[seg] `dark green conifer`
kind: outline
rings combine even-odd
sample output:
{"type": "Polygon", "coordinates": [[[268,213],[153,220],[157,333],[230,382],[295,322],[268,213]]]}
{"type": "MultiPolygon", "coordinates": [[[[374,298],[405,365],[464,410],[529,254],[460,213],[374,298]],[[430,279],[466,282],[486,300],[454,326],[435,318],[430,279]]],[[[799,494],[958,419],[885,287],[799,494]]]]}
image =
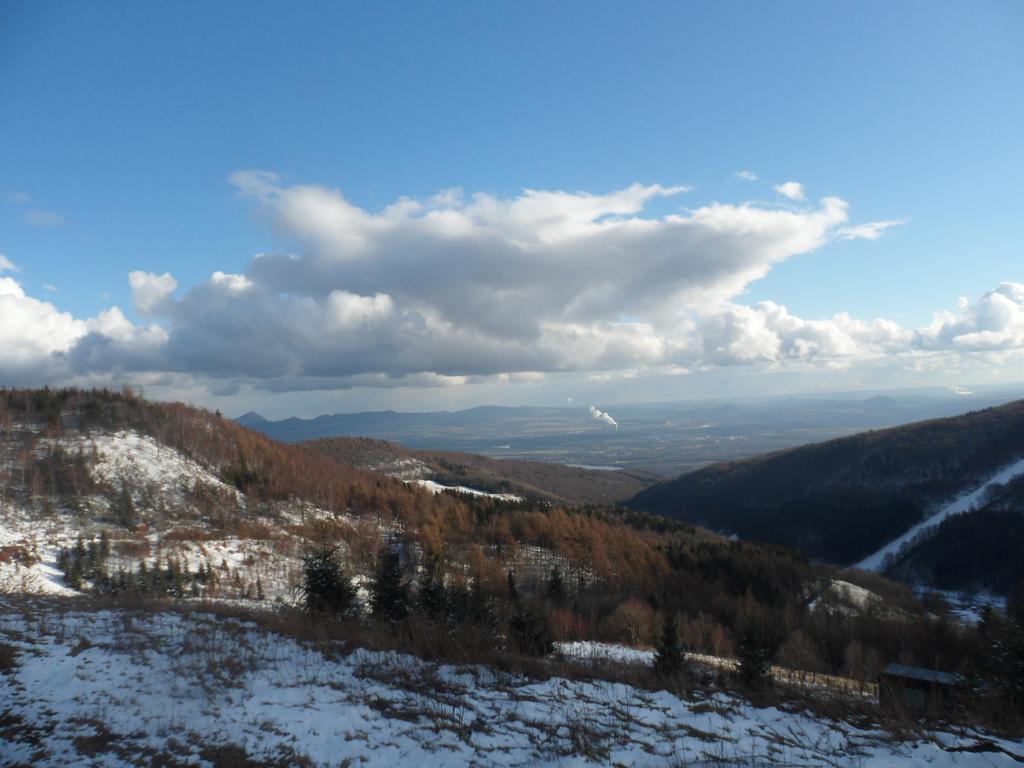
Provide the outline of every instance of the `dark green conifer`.
{"type": "Polygon", "coordinates": [[[378,554],[377,567],[370,588],[370,604],[372,616],[394,622],[400,621],[408,615],[410,606],[409,585],[403,575],[400,554],[386,545],[378,554]]]}
{"type": "MultiPolygon", "coordinates": [[[[303,557],[303,577],[300,598],[303,607],[310,612],[344,615],[351,610],[355,602],[355,590],[347,576],[335,557],[335,550],[323,547],[307,554],[303,557]]],[[[258,583],[259,592],[263,587],[258,583]]]]}

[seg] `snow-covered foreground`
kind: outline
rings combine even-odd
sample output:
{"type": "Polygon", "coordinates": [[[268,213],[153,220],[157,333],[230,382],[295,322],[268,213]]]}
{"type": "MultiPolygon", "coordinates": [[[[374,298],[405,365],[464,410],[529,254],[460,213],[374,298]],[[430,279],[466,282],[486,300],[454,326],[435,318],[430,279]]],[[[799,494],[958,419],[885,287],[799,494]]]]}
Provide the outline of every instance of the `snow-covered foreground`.
{"type": "Polygon", "coordinates": [[[938,525],[948,517],[970,511],[980,503],[989,489],[998,484],[1004,484],[1024,473],[1024,458],[1004,468],[973,490],[957,498],[874,553],[856,564],[856,568],[877,571],[884,567],[886,556],[897,554],[903,545],[912,541],[922,532],[938,525]]]}
{"type": "Polygon", "coordinates": [[[814,766],[1016,766],[1010,752],[1023,752],[1020,743],[985,739],[975,734],[930,733],[912,742],[894,742],[882,732],[773,708],[756,708],[722,692],[693,702],[606,681],[534,680],[480,668],[434,665],[403,654],[311,647],[246,622],[203,613],[90,611],[59,601],[0,600],[0,698],[5,710],[0,721],[0,765],[213,765],[223,754],[246,755],[253,761],[293,765],[441,766],[445,765],[814,766]]]}

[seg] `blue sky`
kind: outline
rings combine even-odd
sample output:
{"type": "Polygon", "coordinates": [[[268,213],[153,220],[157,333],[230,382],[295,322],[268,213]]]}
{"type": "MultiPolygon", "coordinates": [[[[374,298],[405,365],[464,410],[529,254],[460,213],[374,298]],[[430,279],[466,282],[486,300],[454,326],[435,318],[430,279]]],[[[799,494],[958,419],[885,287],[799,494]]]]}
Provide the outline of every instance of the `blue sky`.
{"type": "MultiPolygon", "coordinates": [[[[24,295],[84,322],[117,305],[134,329],[156,325],[167,333],[88,365],[81,350],[24,339],[21,347],[65,359],[60,365],[0,357],[0,376],[16,382],[53,378],[87,382],[107,373],[148,383],[154,391],[210,403],[260,405],[281,412],[304,409],[551,400],[579,387],[672,372],[671,387],[636,387],[648,397],[699,386],[699,373],[747,381],[783,372],[787,388],[839,386],[842,371],[884,372],[890,384],[1019,378],[1016,316],[995,321],[987,304],[942,337],[838,344],[806,360],[807,340],[785,338],[768,353],[710,354],[713,332],[736,339],[735,308],[770,301],[807,322],[845,313],[866,323],[882,317],[913,333],[965,295],[972,303],[1005,282],[1022,283],[1019,180],[1024,176],[1024,6],[1016,2],[716,3],[41,3],[4,1],[0,3],[0,249],[24,295]],[[254,276],[254,253],[290,253],[309,262],[341,257],[280,208],[290,191],[315,187],[340,191],[351,206],[375,214],[404,196],[423,202],[445,188],[511,202],[525,189],[606,195],[634,184],[690,187],[689,192],[645,198],[642,210],[603,210],[599,215],[654,218],[721,205],[814,211],[826,195],[846,201],[849,216],[808,248],[793,247],[710,299],[657,297],[696,316],[698,340],[681,341],[678,319],[643,317],[645,305],[608,297],[594,313],[546,319],[587,326],[642,320],[655,328],[646,344],[669,340],[691,353],[596,354],[591,360],[510,352],[508,373],[523,386],[493,387],[501,361],[479,368],[451,359],[434,371],[426,354],[393,370],[380,361],[314,372],[308,359],[233,372],[209,364],[217,352],[196,356],[156,352],[154,345],[183,346],[203,334],[187,325],[213,272],[248,275],[274,295],[307,284],[294,275],[254,276]],[[142,311],[126,276],[134,271],[175,277],[174,304],[142,311]],[[263,193],[228,182],[229,175],[256,168],[278,174],[263,193]],[[874,239],[839,234],[843,226],[899,220],[874,239]],[[791,180],[804,186],[804,200],[787,199],[773,188],[791,180]],[[423,377],[432,372],[454,379],[441,387],[423,377]],[[385,375],[387,387],[351,376],[385,375]]],[[[433,312],[458,330],[490,324],[392,285],[383,273],[351,275],[344,270],[330,272],[345,295],[391,297],[374,314],[433,312]]],[[[374,258],[399,270],[417,255],[374,252],[374,258]]],[[[508,221],[484,227],[488,237],[508,230],[508,221]]],[[[515,338],[528,346],[539,338],[534,328],[515,338]]],[[[624,383],[605,398],[630,399],[624,383]]],[[[388,349],[401,358],[401,345],[389,335],[388,349]]],[[[114,333],[93,323],[92,336],[114,333]]]]}

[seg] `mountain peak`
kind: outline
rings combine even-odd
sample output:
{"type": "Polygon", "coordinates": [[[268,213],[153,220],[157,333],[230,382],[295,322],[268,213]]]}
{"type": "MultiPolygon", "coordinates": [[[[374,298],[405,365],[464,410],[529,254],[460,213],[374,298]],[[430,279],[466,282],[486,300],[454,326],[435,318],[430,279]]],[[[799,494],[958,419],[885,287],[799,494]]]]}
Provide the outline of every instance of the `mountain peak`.
{"type": "Polygon", "coordinates": [[[240,416],[235,419],[236,422],[244,426],[255,424],[264,423],[268,421],[267,419],[260,414],[254,411],[249,411],[240,416]]]}

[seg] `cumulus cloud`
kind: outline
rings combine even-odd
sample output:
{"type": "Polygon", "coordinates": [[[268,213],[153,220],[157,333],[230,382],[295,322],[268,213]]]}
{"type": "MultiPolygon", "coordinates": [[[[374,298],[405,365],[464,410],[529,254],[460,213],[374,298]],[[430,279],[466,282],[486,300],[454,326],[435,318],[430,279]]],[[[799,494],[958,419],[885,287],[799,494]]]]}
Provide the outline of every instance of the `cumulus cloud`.
{"type": "Polygon", "coordinates": [[[16,381],[23,376],[58,374],[60,366],[56,356],[69,350],[75,342],[87,333],[86,323],[65,312],[61,312],[51,304],[28,296],[18,282],[9,277],[0,277],[0,370],[16,381]]]}
{"type": "Polygon", "coordinates": [[[730,299],[780,261],[816,249],[833,238],[848,219],[846,203],[827,197],[816,207],[795,211],[744,205],[713,204],[658,218],[642,216],[643,207],[655,198],[681,195],[684,187],[635,185],[603,195],[529,190],[512,199],[448,191],[423,201],[402,199],[374,214],[352,205],[340,191],[311,186],[283,187],[272,173],[246,172],[231,176],[240,194],[258,203],[295,251],[259,255],[246,273],[259,284],[322,302],[333,289],[361,296],[388,296],[398,316],[414,313],[420,326],[436,330],[446,326],[464,335],[492,337],[502,343],[542,342],[546,339],[582,333],[587,339],[637,337],[636,332],[619,330],[612,324],[622,314],[642,318],[730,299]]]}
{"type": "Polygon", "coordinates": [[[802,201],[805,197],[805,191],[803,185],[794,181],[791,181],[775,186],[774,189],[788,199],[795,201],[802,201]]]}
{"type": "Polygon", "coordinates": [[[121,371],[148,376],[192,376],[225,393],[241,382],[272,392],[392,386],[455,387],[479,381],[538,381],[549,375],[578,372],[608,381],[650,370],[682,374],[709,366],[803,363],[834,367],[856,360],[943,350],[954,353],[1024,347],[1024,288],[1012,282],[936,317],[928,327],[912,331],[887,320],[859,320],[842,313],[826,319],[805,319],[770,301],[745,306],[739,299],[748,286],[784,260],[848,238],[876,239],[898,220],[851,224],[847,202],[833,196],[795,206],[712,203],[655,216],[644,213],[653,199],[683,196],[685,187],[637,184],[605,194],[529,190],[510,198],[448,189],[422,201],[402,198],[376,212],[354,205],[340,191],[317,186],[287,186],[273,172],[249,171],[232,174],[232,185],[266,218],[283,250],[258,254],[241,273],[217,272],[183,291],[171,273],[131,272],[128,277],[135,308],[154,324],[135,325],[116,307],[83,321],[29,296],[12,277],[0,284],[0,372],[36,370],[71,376],[121,371]]]}
{"type": "MultiPolygon", "coordinates": [[[[169,273],[158,275],[142,271],[131,271],[128,276],[133,302],[140,313],[144,315],[156,314],[169,308],[172,294],[177,287],[178,283],[169,273]]],[[[212,280],[216,280],[219,273],[215,273],[212,280]]]]}
{"type": "Polygon", "coordinates": [[[1005,282],[973,302],[961,297],[955,311],[936,313],[928,326],[917,333],[916,345],[924,349],[951,349],[977,351],[1014,349],[1024,346],[1024,283],[1005,282]]]}
{"type": "Polygon", "coordinates": [[[162,365],[154,353],[167,342],[167,334],[158,326],[143,328],[133,325],[116,306],[106,310],[94,317],[83,320],[61,311],[51,303],[29,296],[17,281],[9,277],[0,277],[0,380],[5,384],[63,383],[81,372],[110,372],[120,369],[141,370],[162,365]],[[107,353],[102,360],[89,359],[89,350],[98,346],[104,347],[107,353]]]}
{"type": "Polygon", "coordinates": [[[19,271],[15,264],[11,261],[2,253],[0,253],[0,273],[7,271],[14,272],[19,271]]]}
{"type": "Polygon", "coordinates": [[[618,425],[615,419],[610,416],[607,412],[602,411],[594,406],[589,406],[589,413],[591,418],[604,423],[617,429],[618,425]]]}
{"type": "Polygon", "coordinates": [[[728,365],[760,361],[823,360],[847,357],[867,357],[880,356],[908,349],[914,338],[913,333],[890,321],[879,319],[869,322],[853,319],[845,312],[824,320],[806,320],[793,315],[783,306],[765,300],[753,306],[734,305],[705,318],[703,329],[704,360],[713,364],[728,365]]]}
{"type": "Polygon", "coordinates": [[[747,170],[743,170],[739,171],[735,171],[733,175],[737,178],[742,179],[748,181],[758,181],[758,176],[754,172],[747,170]]]}

